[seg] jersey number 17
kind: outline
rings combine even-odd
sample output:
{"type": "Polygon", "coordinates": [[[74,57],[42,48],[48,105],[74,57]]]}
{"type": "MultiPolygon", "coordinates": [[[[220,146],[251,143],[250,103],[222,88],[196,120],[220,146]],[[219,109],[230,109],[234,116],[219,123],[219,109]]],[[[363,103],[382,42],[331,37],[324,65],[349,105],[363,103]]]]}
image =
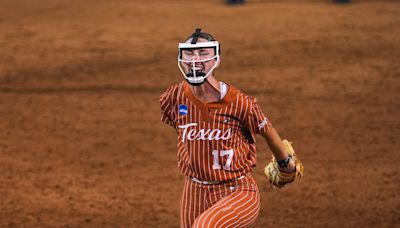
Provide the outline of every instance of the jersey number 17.
{"type": "Polygon", "coordinates": [[[227,171],[231,170],[231,165],[234,152],[231,148],[230,150],[220,150],[222,151],[214,150],[212,151],[213,159],[213,164],[212,168],[215,169],[221,169],[221,165],[219,161],[219,157],[221,157],[228,156],[225,163],[222,168],[227,171]]]}

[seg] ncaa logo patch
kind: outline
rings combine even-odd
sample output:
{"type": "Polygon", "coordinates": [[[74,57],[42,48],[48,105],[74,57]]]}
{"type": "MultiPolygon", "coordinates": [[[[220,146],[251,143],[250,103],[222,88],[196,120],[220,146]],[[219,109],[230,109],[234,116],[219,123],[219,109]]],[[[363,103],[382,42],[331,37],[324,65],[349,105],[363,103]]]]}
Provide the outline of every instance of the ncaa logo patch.
{"type": "Polygon", "coordinates": [[[187,105],[183,104],[179,105],[179,106],[178,110],[180,115],[186,115],[188,113],[188,109],[187,105]]]}

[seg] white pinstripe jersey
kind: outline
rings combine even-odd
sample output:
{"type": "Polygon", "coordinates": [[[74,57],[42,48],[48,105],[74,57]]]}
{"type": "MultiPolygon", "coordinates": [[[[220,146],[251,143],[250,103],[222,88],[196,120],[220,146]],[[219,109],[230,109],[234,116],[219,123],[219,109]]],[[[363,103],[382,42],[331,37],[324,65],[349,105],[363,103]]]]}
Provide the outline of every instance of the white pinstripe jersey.
{"type": "Polygon", "coordinates": [[[234,87],[230,85],[224,98],[220,101],[205,104],[195,97],[186,81],[182,81],[181,83],[170,86],[160,97],[161,113],[161,120],[176,129],[178,136],[178,165],[182,173],[190,177],[194,177],[201,180],[218,181],[223,181],[239,177],[250,171],[256,164],[256,151],[254,135],[263,133],[271,126],[271,122],[263,113],[255,98],[249,96],[234,87]],[[249,129],[250,137],[247,139],[243,131],[243,127],[249,129]]]}

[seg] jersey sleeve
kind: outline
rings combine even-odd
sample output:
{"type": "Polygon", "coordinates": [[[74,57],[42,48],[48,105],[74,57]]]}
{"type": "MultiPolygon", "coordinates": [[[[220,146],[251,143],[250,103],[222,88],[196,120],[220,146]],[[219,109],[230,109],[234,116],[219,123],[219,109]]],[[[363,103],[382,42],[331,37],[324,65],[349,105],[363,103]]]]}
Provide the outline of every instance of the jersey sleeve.
{"type": "Polygon", "coordinates": [[[258,103],[256,98],[253,98],[251,104],[251,108],[250,115],[251,113],[250,120],[250,126],[252,131],[256,134],[262,134],[266,132],[272,125],[271,121],[269,120],[263,112],[259,104],[258,103]]]}
{"type": "Polygon", "coordinates": [[[172,86],[166,90],[159,98],[159,100],[161,111],[161,121],[166,124],[170,125],[171,127],[175,128],[175,122],[173,116],[173,104],[172,100],[173,90],[173,86],[172,86]]]}

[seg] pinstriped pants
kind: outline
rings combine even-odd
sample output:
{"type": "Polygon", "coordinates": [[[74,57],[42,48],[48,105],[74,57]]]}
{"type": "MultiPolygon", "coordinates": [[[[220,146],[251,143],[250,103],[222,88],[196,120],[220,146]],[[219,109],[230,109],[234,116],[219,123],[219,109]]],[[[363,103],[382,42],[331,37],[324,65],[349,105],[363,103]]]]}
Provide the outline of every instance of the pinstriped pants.
{"type": "Polygon", "coordinates": [[[260,210],[260,195],[256,183],[251,175],[247,174],[246,178],[218,185],[206,185],[194,182],[187,177],[185,180],[184,187],[181,196],[181,203],[180,224],[181,228],[192,227],[198,228],[243,227],[248,227],[255,222],[260,210]]]}

